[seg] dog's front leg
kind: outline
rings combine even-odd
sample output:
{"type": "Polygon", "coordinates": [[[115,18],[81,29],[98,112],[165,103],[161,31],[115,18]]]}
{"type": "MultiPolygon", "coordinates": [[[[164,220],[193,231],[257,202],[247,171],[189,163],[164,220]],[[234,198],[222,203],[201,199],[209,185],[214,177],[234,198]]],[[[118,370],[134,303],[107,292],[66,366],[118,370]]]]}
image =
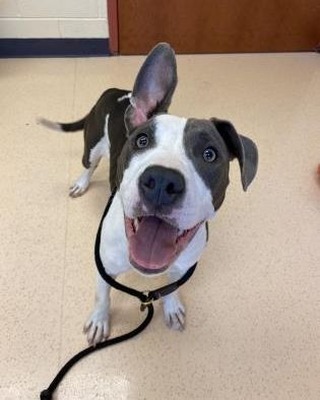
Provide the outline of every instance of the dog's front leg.
{"type": "MultiPolygon", "coordinates": [[[[167,326],[172,329],[176,330],[183,331],[185,327],[185,308],[179,298],[178,291],[175,292],[162,298],[163,304],[164,318],[167,326]]],[[[169,281],[172,282],[177,281],[184,274],[178,270],[173,267],[169,274],[169,281]]]]}
{"type": "Polygon", "coordinates": [[[95,300],[95,306],[93,311],[86,322],[84,326],[84,332],[87,336],[87,338],[89,345],[95,345],[100,342],[106,339],[109,335],[109,319],[110,297],[110,286],[103,280],[98,273],[95,300]]]}
{"type": "Polygon", "coordinates": [[[169,328],[176,330],[183,331],[185,327],[185,309],[179,298],[177,292],[172,294],[168,295],[163,298],[163,304],[164,316],[166,324],[169,328]]]}

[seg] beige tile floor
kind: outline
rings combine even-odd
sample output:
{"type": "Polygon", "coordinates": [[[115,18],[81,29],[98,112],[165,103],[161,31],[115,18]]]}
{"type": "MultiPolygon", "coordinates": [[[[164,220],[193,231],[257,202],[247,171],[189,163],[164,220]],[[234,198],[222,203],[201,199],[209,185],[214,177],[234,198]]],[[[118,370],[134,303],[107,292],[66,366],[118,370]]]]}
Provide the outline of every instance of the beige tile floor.
{"type": "MultiPolygon", "coordinates": [[[[231,183],[224,206],[211,226],[210,242],[193,279],[181,291],[188,310],[187,328],[184,333],[171,332],[164,325],[159,304],[152,325],[137,339],[90,356],[70,372],[57,393],[57,399],[177,400],[202,399],[225,400],[314,400],[320,399],[320,184],[314,173],[320,158],[320,57],[314,54],[178,56],[180,82],[170,111],[179,115],[202,117],[216,116],[231,119],[238,129],[255,140],[260,152],[260,164],[258,176],[247,193],[242,193],[237,163],[232,166],[231,183]]],[[[74,200],[67,197],[67,189],[81,171],[82,134],[59,135],[35,124],[36,116],[69,121],[85,114],[104,89],[115,86],[130,88],[142,58],[138,56],[100,59],[62,59],[0,60],[1,158],[1,223],[0,272],[1,286],[0,399],[38,399],[38,393],[47,386],[60,366],[71,356],[86,345],[81,327],[92,306],[95,271],[93,260],[93,244],[98,222],[108,194],[106,161],[97,171],[89,191],[84,197],[74,200]]],[[[113,292],[112,331],[114,335],[136,325],[141,319],[136,302],[113,292]]],[[[126,284],[145,286],[134,273],[125,278],[126,284]]]]}

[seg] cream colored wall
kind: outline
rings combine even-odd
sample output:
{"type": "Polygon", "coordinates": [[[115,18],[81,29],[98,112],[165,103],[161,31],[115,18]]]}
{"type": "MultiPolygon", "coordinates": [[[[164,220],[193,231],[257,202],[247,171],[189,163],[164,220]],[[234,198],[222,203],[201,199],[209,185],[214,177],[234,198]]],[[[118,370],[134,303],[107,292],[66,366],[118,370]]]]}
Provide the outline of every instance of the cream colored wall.
{"type": "Polygon", "coordinates": [[[107,15],[106,8],[106,0],[0,0],[0,38],[105,38],[109,36],[107,15]]]}

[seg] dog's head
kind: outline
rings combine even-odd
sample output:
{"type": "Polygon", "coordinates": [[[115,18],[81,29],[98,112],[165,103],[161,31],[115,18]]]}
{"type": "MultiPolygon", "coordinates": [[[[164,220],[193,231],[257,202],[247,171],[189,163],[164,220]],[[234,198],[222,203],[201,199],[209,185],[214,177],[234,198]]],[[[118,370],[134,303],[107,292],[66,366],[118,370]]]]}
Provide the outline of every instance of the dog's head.
{"type": "Polygon", "coordinates": [[[124,210],[126,233],[129,245],[130,261],[134,267],[146,274],[159,273],[168,268],[192,239],[201,225],[207,220],[212,218],[223,202],[229,181],[229,164],[235,157],[239,161],[243,189],[246,190],[254,178],[257,169],[258,157],[256,146],[250,139],[238,134],[230,122],[214,118],[209,120],[189,118],[189,119],[163,114],[167,110],[177,82],[175,56],[170,46],[161,43],[148,56],[137,77],[132,94],[131,103],[125,117],[128,134],[128,138],[118,162],[118,180],[117,184],[124,210]]]}

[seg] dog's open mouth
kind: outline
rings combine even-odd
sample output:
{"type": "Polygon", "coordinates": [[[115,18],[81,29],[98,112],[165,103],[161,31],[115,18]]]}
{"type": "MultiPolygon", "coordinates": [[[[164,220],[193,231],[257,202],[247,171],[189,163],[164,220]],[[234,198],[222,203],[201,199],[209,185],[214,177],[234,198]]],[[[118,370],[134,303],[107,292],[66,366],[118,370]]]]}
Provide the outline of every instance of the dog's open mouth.
{"type": "Polygon", "coordinates": [[[174,261],[181,252],[189,243],[199,228],[201,223],[197,224],[192,228],[187,230],[181,231],[176,227],[155,216],[145,216],[133,219],[125,217],[125,227],[129,245],[129,255],[131,264],[140,271],[146,274],[156,274],[165,271],[174,261]]]}

